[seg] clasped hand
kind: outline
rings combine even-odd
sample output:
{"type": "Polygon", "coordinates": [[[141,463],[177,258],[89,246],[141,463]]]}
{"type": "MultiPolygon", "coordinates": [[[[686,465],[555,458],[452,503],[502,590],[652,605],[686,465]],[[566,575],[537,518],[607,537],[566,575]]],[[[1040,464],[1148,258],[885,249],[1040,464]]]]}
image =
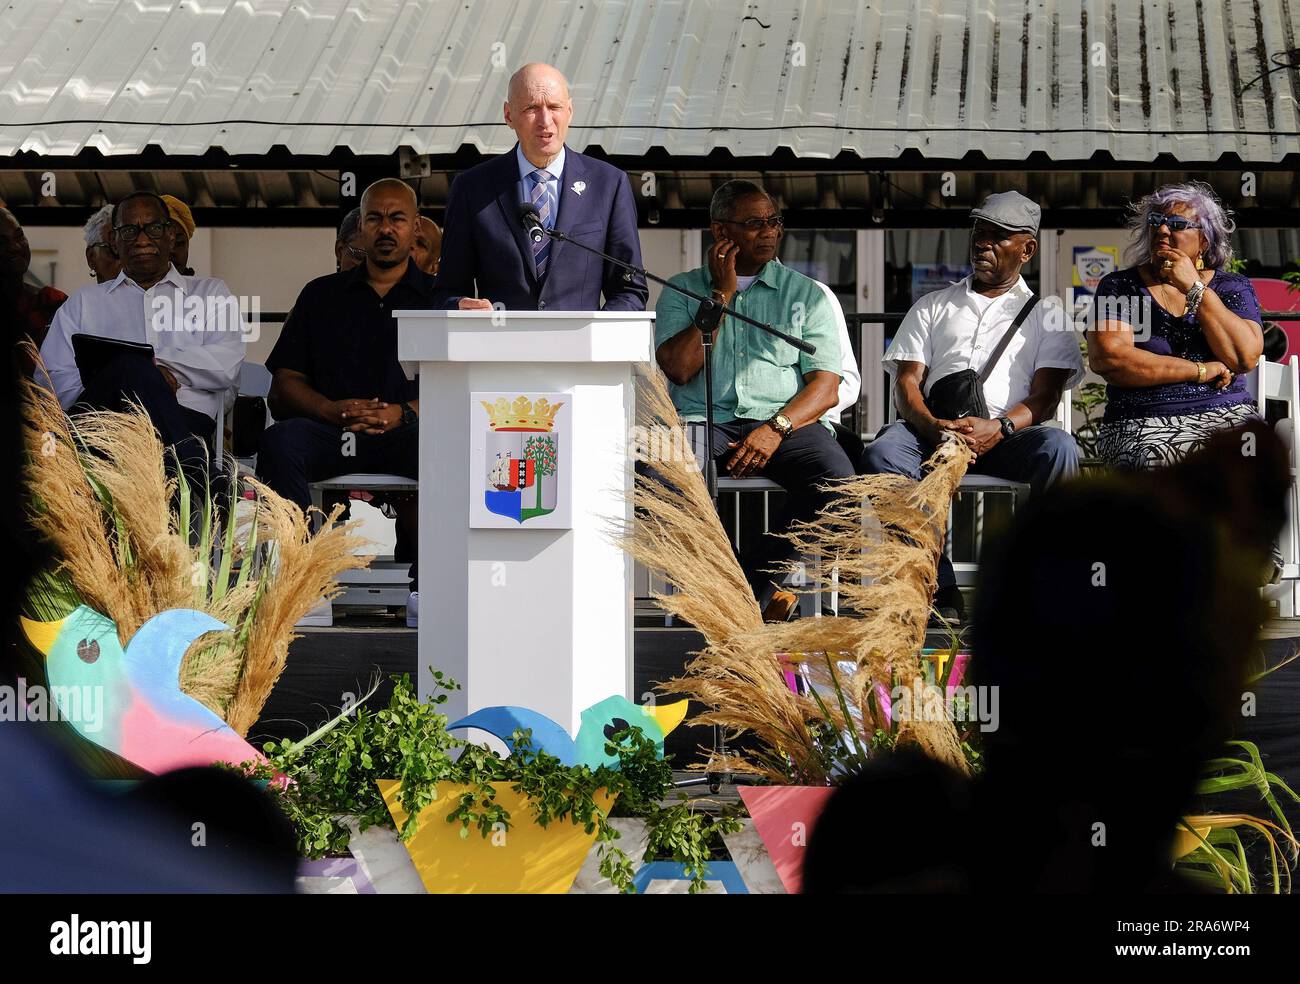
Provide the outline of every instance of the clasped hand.
{"type": "Polygon", "coordinates": [[[334,402],[331,406],[333,421],[347,431],[371,434],[383,434],[400,424],[402,417],[401,407],[376,399],[349,399],[334,402]]]}
{"type": "Polygon", "coordinates": [[[944,432],[952,432],[967,444],[976,457],[989,452],[1002,440],[1001,424],[997,421],[979,417],[967,416],[955,420],[935,419],[931,433],[926,435],[932,443],[937,444],[942,440],[944,432]]]}

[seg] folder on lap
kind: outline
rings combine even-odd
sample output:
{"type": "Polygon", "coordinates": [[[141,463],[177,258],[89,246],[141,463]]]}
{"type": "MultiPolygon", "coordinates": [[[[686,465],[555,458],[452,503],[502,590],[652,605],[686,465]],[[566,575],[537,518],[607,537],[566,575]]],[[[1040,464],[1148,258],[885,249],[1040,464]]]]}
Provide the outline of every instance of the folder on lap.
{"type": "Polygon", "coordinates": [[[74,351],[74,357],[83,385],[87,385],[110,361],[124,354],[146,359],[151,363],[154,361],[154,348],[149,344],[109,338],[81,333],[72,335],[70,340],[74,351]]]}

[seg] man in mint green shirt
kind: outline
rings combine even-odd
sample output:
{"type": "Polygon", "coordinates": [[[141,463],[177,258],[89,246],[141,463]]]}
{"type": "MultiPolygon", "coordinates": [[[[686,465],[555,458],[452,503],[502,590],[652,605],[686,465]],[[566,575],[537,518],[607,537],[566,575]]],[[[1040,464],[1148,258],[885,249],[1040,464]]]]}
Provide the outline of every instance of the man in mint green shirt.
{"type": "MultiPolygon", "coordinates": [[[[817,352],[806,355],[783,340],[726,316],[713,332],[714,447],[720,473],[734,477],[767,477],[789,493],[786,508],[753,557],[742,558],[742,565],[767,620],[785,620],[798,599],[774,585],[769,573],[792,558],[793,545],[778,536],[797,520],[812,520],[830,498],[818,485],[855,474],[825,415],[837,405],[841,358],[837,326],[825,294],[815,281],[781,264],[776,255],[784,227],[774,201],[756,183],[733,179],[720,187],[710,202],[712,239],[707,266],[678,275],[670,281],[701,294],[707,293],[738,312],[814,344],[817,352]]],[[[698,303],[667,289],[656,304],[656,359],[669,381],[673,400],[683,420],[697,424],[705,420],[704,347],[695,319],[698,303]]]]}

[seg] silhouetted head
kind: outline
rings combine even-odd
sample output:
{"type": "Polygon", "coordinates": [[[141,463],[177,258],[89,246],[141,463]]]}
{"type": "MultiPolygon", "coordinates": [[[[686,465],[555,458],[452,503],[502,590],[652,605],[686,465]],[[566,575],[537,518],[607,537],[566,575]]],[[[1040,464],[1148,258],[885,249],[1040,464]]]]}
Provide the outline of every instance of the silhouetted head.
{"type": "Polygon", "coordinates": [[[1075,890],[1104,886],[1140,888],[1167,866],[1167,852],[1177,818],[1189,802],[1200,766],[1226,740],[1241,709],[1243,689],[1265,611],[1259,593],[1273,540],[1282,526],[1288,477],[1283,446],[1265,424],[1218,435],[1205,450],[1164,471],[1109,476],[1059,485],[1021,508],[1005,534],[984,551],[974,609],[972,679],[978,687],[999,687],[1000,726],[984,736],[988,774],[977,803],[987,829],[1003,829],[1025,851],[1018,872],[1036,887],[1075,890]]]}
{"type": "Polygon", "coordinates": [[[972,847],[968,842],[969,783],[944,765],[909,747],[873,758],[863,773],[839,786],[813,828],[806,852],[802,894],[889,893],[949,893],[970,891],[967,863],[972,847]]]}

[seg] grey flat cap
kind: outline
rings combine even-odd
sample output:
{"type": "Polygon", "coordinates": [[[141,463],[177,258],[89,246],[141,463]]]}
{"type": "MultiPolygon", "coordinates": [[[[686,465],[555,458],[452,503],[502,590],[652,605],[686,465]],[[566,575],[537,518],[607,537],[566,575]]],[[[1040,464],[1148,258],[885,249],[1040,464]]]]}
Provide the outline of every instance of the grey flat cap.
{"type": "Polygon", "coordinates": [[[971,213],[972,222],[982,219],[999,227],[1013,231],[1026,232],[1037,237],[1041,218],[1041,207],[1015,190],[989,195],[980,206],[971,213]]]}

